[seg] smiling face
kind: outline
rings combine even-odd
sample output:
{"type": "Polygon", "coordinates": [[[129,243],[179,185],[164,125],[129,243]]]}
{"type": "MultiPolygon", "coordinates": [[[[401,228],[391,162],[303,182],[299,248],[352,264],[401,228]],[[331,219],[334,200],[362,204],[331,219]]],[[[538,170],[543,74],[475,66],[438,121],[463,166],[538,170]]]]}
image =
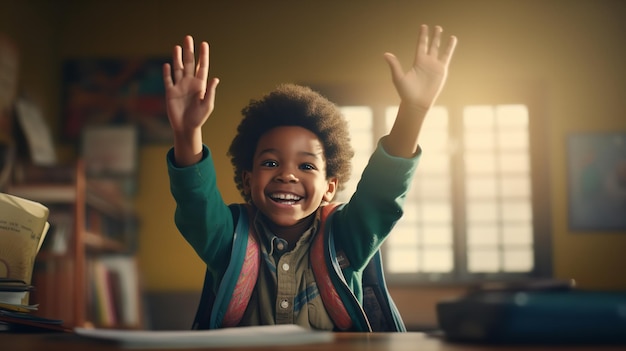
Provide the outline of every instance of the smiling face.
{"type": "Polygon", "coordinates": [[[332,201],[337,185],[337,178],[327,178],[323,145],[315,134],[305,128],[294,126],[282,126],[271,129],[259,139],[253,159],[252,171],[243,171],[244,191],[249,194],[255,206],[280,230],[289,231],[289,227],[297,227],[304,222],[309,223],[308,217],[315,212],[323,201],[332,201]]]}

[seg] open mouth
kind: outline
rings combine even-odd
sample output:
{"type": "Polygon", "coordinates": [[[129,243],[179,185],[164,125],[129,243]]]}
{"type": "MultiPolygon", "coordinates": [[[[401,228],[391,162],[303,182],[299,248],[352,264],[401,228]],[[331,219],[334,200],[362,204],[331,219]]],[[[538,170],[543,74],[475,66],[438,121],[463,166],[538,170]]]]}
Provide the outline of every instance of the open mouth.
{"type": "Polygon", "coordinates": [[[293,194],[287,193],[275,193],[270,195],[270,198],[275,202],[288,205],[292,205],[296,203],[302,199],[302,197],[293,194]]]}

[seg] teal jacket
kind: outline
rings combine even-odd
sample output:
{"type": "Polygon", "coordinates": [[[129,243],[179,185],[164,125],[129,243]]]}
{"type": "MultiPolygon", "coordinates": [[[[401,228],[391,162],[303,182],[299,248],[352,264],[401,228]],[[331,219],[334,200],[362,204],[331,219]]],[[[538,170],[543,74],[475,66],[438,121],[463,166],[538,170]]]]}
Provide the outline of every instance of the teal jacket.
{"type": "MultiPolygon", "coordinates": [[[[326,226],[325,254],[332,280],[346,307],[354,317],[355,330],[364,331],[379,329],[370,325],[376,323],[363,312],[367,296],[373,292],[364,284],[368,281],[378,281],[385,299],[390,302],[389,309],[395,324],[390,330],[404,330],[403,326],[396,309],[386,291],[382,270],[379,248],[390,231],[402,214],[402,206],[419,159],[419,153],[411,159],[393,157],[387,154],[379,144],[363,174],[356,191],[348,203],[333,213],[326,226]],[[342,253],[350,264],[342,269],[338,268],[337,253],[342,253]]],[[[171,193],[176,201],[175,223],[181,233],[207,265],[203,297],[209,293],[217,299],[209,303],[211,311],[218,311],[224,302],[216,298],[227,293],[221,291],[222,287],[234,284],[227,282],[234,276],[228,270],[238,266],[238,253],[245,249],[243,235],[234,234],[240,231],[241,221],[245,216],[239,216],[238,206],[225,204],[217,187],[215,172],[209,149],[205,146],[202,160],[198,164],[178,169],[173,162],[173,150],[169,151],[167,159],[171,193]]],[[[214,324],[199,324],[195,327],[213,328],[220,327],[219,321],[214,324]]],[[[203,313],[199,307],[198,314],[203,313]]]]}

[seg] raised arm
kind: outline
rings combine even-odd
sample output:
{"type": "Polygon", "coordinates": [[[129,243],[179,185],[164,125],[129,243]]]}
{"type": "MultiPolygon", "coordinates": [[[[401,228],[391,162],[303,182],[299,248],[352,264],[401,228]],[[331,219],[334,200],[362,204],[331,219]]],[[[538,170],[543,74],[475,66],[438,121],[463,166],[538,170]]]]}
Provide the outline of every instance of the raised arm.
{"type": "Polygon", "coordinates": [[[444,85],[447,75],[448,69],[457,41],[456,36],[451,36],[444,46],[441,41],[442,28],[436,25],[430,39],[428,25],[421,25],[414,61],[409,70],[405,72],[397,58],[392,53],[385,53],[384,57],[389,65],[394,85],[401,99],[398,114],[390,133],[390,137],[385,139],[384,147],[387,153],[400,157],[412,157],[416,151],[418,144],[418,136],[425,116],[434,103],[444,85]]]}
{"type": "Polygon", "coordinates": [[[178,45],[174,47],[172,64],[166,63],[163,67],[163,74],[166,96],[166,102],[168,118],[174,134],[174,155],[177,166],[183,167],[197,163],[202,158],[202,137],[201,128],[213,110],[216,88],[219,82],[217,78],[208,79],[209,71],[209,45],[205,42],[201,42],[197,65],[195,62],[193,37],[186,35],[182,47],[178,45]]]}

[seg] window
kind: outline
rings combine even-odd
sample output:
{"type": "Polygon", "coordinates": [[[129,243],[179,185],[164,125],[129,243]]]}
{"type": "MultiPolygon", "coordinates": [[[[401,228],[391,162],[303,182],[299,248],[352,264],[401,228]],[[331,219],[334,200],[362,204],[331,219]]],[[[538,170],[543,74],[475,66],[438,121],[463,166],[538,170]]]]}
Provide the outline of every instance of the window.
{"type": "MultiPolygon", "coordinates": [[[[387,276],[390,281],[452,281],[515,277],[548,276],[551,270],[549,264],[549,242],[546,193],[541,194],[546,175],[542,166],[545,140],[533,148],[532,116],[526,103],[506,103],[502,104],[469,104],[461,106],[436,106],[429,112],[420,134],[420,144],[424,151],[415,177],[405,203],[404,214],[383,246],[383,257],[387,276]]],[[[345,190],[336,196],[339,201],[346,201],[353,192],[378,138],[389,131],[396,115],[397,105],[378,108],[367,106],[343,106],[342,110],[350,126],[353,145],[356,154],[353,163],[353,175],[345,190]]]]}

